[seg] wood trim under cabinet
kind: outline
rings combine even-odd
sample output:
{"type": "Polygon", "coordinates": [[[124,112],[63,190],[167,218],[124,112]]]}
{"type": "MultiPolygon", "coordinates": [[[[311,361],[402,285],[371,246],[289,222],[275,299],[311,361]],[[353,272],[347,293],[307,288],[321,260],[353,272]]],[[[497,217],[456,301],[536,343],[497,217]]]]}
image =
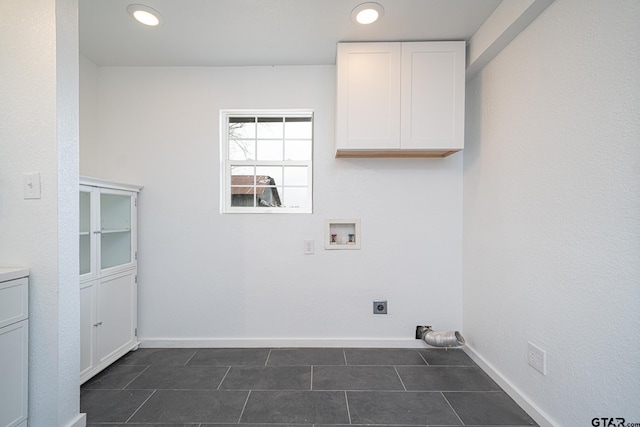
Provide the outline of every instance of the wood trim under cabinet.
{"type": "Polygon", "coordinates": [[[338,158],[443,158],[462,150],[337,150],[335,157],[338,158]]]}

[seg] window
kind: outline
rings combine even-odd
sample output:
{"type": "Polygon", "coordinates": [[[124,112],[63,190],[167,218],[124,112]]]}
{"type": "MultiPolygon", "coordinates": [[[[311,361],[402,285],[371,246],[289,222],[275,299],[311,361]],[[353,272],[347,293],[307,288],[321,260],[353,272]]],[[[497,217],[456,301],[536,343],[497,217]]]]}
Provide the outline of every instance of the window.
{"type": "Polygon", "coordinates": [[[313,113],[309,111],[221,111],[221,158],[224,163],[221,168],[222,174],[221,205],[223,213],[312,213],[312,163],[313,141],[313,113]]]}

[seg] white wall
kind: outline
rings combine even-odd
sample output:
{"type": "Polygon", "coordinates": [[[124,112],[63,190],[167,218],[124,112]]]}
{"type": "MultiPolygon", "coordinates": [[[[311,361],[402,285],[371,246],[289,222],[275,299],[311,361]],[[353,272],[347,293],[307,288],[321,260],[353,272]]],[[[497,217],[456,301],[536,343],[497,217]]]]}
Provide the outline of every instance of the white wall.
{"type": "Polygon", "coordinates": [[[464,333],[470,348],[555,425],[589,425],[593,417],[624,417],[628,423],[640,421],[640,362],[636,337],[640,331],[640,120],[640,47],[640,3],[636,1],[557,0],[468,85],[467,140],[464,158],[464,333]],[[527,366],[527,341],[547,350],[548,364],[546,377],[527,366]]]}
{"type": "Polygon", "coordinates": [[[99,174],[99,75],[99,67],[89,59],[83,55],[79,55],[79,82],[80,86],[79,95],[80,96],[79,103],[81,107],[79,113],[80,171],[80,175],[99,174]]]}
{"type": "Polygon", "coordinates": [[[445,159],[369,159],[339,160],[334,158],[334,116],[335,66],[309,66],[299,67],[194,68],[182,67],[159,68],[101,67],[99,71],[99,94],[100,164],[95,173],[103,178],[143,184],[139,213],[139,333],[144,345],[422,345],[414,339],[415,325],[430,324],[439,329],[460,329],[462,320],[461,263],[462,156],[458,154],[445,159]],[[314,214],[226,215],[219,214],[219,109],[224,108],[312,108],[315,112],[314,214]],[[361,251],[327,251],[322,248],[325,218],[360,218],[362,222],[361,251]],[[372,301],[377,298],[389,300],[389,315],[372,315],[372,301]],[[315,239],[316,254],[303,256],[303,239],[315,239]]]}
{"type": "Polygon", "coordinates": [[[78,199],[77,195],[78,171],[78,77],[77,0],[37,1],[3,0],[0,4],[0,106],[0,138],[2,151],[0,157],[0,259],[3,266],[21,266],[30,268],[29,407],[29,424],[35,426],[65,426],[85,421],[79,414],[79,344],[78,255],[78,199]],[[42,198],[33,200],[23,200],[23,173],[40,172],[42,198]]]}

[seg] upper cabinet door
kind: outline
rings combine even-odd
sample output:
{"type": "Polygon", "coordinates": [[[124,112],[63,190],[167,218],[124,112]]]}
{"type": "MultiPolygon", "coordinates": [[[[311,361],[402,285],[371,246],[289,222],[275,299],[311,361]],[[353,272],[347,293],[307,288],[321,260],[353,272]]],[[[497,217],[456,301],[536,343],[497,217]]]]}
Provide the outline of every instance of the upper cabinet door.
{"type": "Polygon", "coordinates": [[[96,276],[96,238],[93,238],[97,232],[97,213],[94,209],[97,204],[97,195],[93,187],[81,185],[79,193],[79,262],[79,272],[81,280],[92,278],[96,276]]]}
{"type": "Polygon", "coordinates": [[[134,229],[136,221],[135,196],[129,192],[106,189],[100,189],[100,268],[102,272],[109,269],[128,267],[133,267],[135,263],[136,234],[134,229]]]}
{"type": "Polygon", "coordinates": [[[380,149],[399,148],[400,116],[400,62],[401,48],[399,43],[344,43],[337,46],[337,88],[336,125],[337,149],[380,149]]]}
{"type": "Polygon", "coordinates": [[[401,148],[406,149],[440,149],[461,150],[464,146],[465,59],[465,41],[459,42],[415,42],[402,44],[402,91],[401,148]]]}

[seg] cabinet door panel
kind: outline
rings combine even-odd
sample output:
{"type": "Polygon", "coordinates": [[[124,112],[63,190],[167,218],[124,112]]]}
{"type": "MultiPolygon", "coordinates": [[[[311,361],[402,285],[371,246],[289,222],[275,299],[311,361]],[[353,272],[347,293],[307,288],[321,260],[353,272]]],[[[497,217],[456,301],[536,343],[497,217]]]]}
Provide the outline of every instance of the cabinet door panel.
{"type": "Polygon", "coordinates": [[[97,355],[99,364],[110,363],[136,345],[135,329],[137,312],[136,305],[136,295],[135,272],[131,271],[100,280],[98,287],[97,302],[97,321],[99,325],[96,329],[97,335],[97,355]]]}
{"type": "Polygon", "coordinates": [[[81,285],[80,294],[80,336],[81,358],[81,383],[95,368],[95,332],[96,328],[95,309],[95,291],[96,287],[94,281],[89,283],[81,285]]]}
{"type": "Polygon", "coordinates": [[[381,43],[359,44],[338,44],[336,127],[337,149],[387,149],[395,147],[399,148],[400,114],[400,46],[396,43],[381,43]]]}
{"type": "Polygon", "coordinates": [[[101,274],[105,274],[105,271],[113,272],[121,269],[134,267],[135,263],[135,230],[134,226],[136,218],[135,199],[131,193],[113,190],[101,189],[100,194],[100,241],[99,254],[101,274]]]}
{"type": "Polygon", "coordinates": [[[403,149],[462,149],[464,140],[464,65],[465,57],[464,42],[430,42],[426,43],[402,43],[402,140],[401,145],[403,149]]]}
{"type": "Polygon", "coordinates": [[[81,280],[85,280],[96,276],[96,237],[95,233],[97,229],[96,220],[97,213],[94,207],[97,202],[97,194],[94,188],[87,186],[80,186],[79,199],[79,257],[79,272],[81,280]]]}
{"type": "Polygon", "coordinates": [[[0,381],[2,385],[0,389],[0,426],[17,425],[27,418],[28,353],[28,320],[24,320],[0,329],[0,381]]]}

